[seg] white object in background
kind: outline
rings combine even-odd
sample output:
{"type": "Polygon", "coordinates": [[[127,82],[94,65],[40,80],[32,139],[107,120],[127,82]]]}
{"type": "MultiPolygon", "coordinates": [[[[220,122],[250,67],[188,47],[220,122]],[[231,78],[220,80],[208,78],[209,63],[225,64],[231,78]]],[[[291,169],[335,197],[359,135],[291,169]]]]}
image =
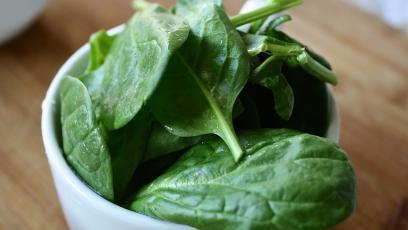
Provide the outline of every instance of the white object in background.
{"type": "Polygon", "coordinates": [[[42,10],[46,4],[47,0],[0,0],[0,44],[16,35],[21,31],[27,27],[32,21],[42,10]]]}
{"type": "Polygon", "coordinates": [[[364,10],[368,12],[372,13],[378,16],[391,26],[395,28],[405,30],[403,31],[408,32],[408,0],[345,0],[348,2],[358,6],[364,10]]]}
{"type": "MultiPolygon", "coordinates": [[[[125,209],[106,200],[97,194],[81,181],[68,165],[64,158],[64,155],[59,140],[59,104],[59,85],[62,78],[67,75],[77,76],[85,70],[89,52],[89,45],[84,45],[68,59],[58,72],[51,84],[42,105],[42,117],[41,124],[43,140],[47,156],[58,195],[68,224],[70,229],[81,230],[93,229],[104,230],[114,230],[118,229],[123,230],[155,230],[159,229],[166,230],[194,230],[194,228],[188,226],[175,224],[159,220],[125,209]]],[[[339,134],[339,117],[337,107],[331,91],[329,88],[329,101],[328,99],[330,125],[326,136],[338,142],[339,134]]],[[[116,34],[123,30],[123,26],[119,26],[109,31],[110,34],[116,34]]]]}

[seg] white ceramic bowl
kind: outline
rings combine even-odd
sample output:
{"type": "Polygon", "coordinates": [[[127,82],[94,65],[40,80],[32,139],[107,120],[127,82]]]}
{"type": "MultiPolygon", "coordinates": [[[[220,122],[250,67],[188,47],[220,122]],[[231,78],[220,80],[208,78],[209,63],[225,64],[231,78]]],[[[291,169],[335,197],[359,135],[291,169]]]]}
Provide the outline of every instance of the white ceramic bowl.
{"type": "Polygon", "coordinates": [[[0,0],[0,43],[4,42],[17,34],[28,26],[32,21],[42,10],[46,4],[48,0],[0,0]]]}
{"type": "MultiPolygon", "coordinates": [[[[128,210],[114,204],[104,199],[94,192],[78,178],[68,165],[64,158],[62,148],[58,140],[59,124],[59,107],[58,98],[59,94],[58,90],[61,79],[66,75],[78,76],[86,68],[89,49],[89,45],[84,45],[68,59],[58,72],[51,84],[42,105],[42,132],[45,149],[51,169],[59,198],[68,224],[71,229],[126,230],[132,230],[136,229],[147,230],[153,230],[162,229],[171,230],[194,229],[190,227],[166,222],[154,219],[128,210]]],[[[330,126],[326,136],[338,142],[339,132],[339,118],[337,108],[331,91],[328,87],[329,92],[330,122],[330,126]]],[[[124,26],[120,26],[108,31],[112,34],[116,34],[122,30],[124,26]]]]}

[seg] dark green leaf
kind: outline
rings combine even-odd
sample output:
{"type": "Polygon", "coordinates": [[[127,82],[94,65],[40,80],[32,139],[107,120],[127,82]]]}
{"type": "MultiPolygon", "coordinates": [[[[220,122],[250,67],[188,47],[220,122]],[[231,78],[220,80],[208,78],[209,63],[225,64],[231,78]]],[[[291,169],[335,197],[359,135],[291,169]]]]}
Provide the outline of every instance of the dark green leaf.
{"type": "Polygon", "coordinates": [[[243,36],[248,52],[252,56],[258,55],[262,53],[266,53],[270,55],[285,61],[293,66],[299,65],[313,76],[317,78],[322,81],[330,83],[335,85],[337,82],[337,78],[334,72],[327,68],[316,60],[307,52],[306,48],[302,47],[300,44],[283,41],[271,36],[247,34],[243,36]]]}
{"type": "Polygon", "coordinates": [[[293,91],[283,74],[279,74],[275,75],[272,75],[266,78],[262,81],[259,84],[273,91],[275,106],[275,110],[280,117],[285,120],[289,120],[291,116],[293,110],[294,104],[294,98],[293,91]]]}
{"type": "Polygon", "coordinates": [[[247,48],[248,53],[252,56],[255,56],[261,53],[266,53],[278,57],[291,57],[296,56],[304,52],[304,48],[296,43],[291,43],[284,41],[279,40],[273,37],[261,35],[246,34],[242,34],[245,43],[247,48]]]}
{"type": "Polygon", "coordinates": [[[172,153],[166,154],[150,160],[141,163],[132,177],[131,182],[126,193],[126,200],[123,202],[121,202],[121,205],[126,208],[129,206],[134,199],[135,193],[137,191],[147,184],[154,180],[162,174],[172,165],[173,165],[182,154],[182,152],[174,152],[172,153]]]}
{"type": "Polygon", "coordinates": [[[258,110],[255,103],[252,98],[246,95],[245,91],[241,93],[239,98],[241,102],[244,109],[242,113],[234,119],[234,126],[236,130],[245,130],[250,129],[261,128],[260,118],[259,117],[258,110]]]}
{"type": "Polygon", "coordinates": [[[200,140],[200,137],[183,137],[177,136],[171,133],[162,126],[156,123],[153,126],[152,132],[150,136],[148,141],[147,148],[144,160],[148,160],[157,158],[164,155],[182,150],[195,144],[200,140]]]}
{"type": "Polygon", "coordinates": [[[322,65],[328,69],[330,70],[332,69],[330,63],[322,56],[314,51],[309,47],[295,39],[291,37],[282,31],[277,30],[273,28],[271,28],[266,30],[261,34],[274,37],[277,39],[291,43],[296,43],[303,47],[307,47],[306,48],[307,53],[311,56],[322,65]]]}
{"type": "Polygon", "coordinates": [[[112,175],[111,160],[105,140],[101,128],[97,125],[93,110],[91,99],[86,88],[80,80],[72,77],[66,77],[62,79],[60,87],[61,117],[63,144],[64,152],[68,162],[75,170],[84,181],[98,193],[107,199],[113,200],[114,194],[112,180],[112,175]]]}
{"type": "Polygon", "coordinates": [[[293,91],[291,87],[282,73],[282,60],[280,60],[273,55],[266,60],[258,67],[254,70],[251,82],[258,84],[267,88],[272,91],[274,96],[275,110],[280,117],[285,120],[289,120],[293,111],[294,103],[294,96],[293,91]]]}
{"type": "Polygon", "coordinates": [[[113,176],[113,180],[115,195],[115,199],[118,203],[123,199],[123,195],[136,169],[142,161],[144,157],[149,135],[151,131],[151,114],[144,109],[142,109],[132,120],[128,125],[118,130],[107,132],[108,144],[111,153],[113,176]]]}
{"type": "Polygon", "coordinates": [[[136,198],[130,207],[134,211],[157,218],[183,224],[191,225],[200,229],[233,229],[274,229],[278,230],[305,229],[323,229],[333,226],[346,218],[353,212],[355,205],[355,181],[353,169],[344,152],[335,143],[323,138],[288,130],[260,130],[246,132],[239,137],[246,150],[246,155],[239,163],[235,163],[224,143],[218,140],[214,140],[195,146],[180,158],[169,170],[139,192],[136,198]]]}
{"type": "Polygon", "coordinates": [[[101,105],[101,118],[105,126],[110,130],[120,128],[127,124],[139,111],[153,93],[161,78],[171,56],[184,42],[187,38],[189,30],[188,25],[179,17],[175,16],[161,8],[156,6],[142,11],[134,16],[127,25],[124,32],[121,33],[115,41],[105,62],[105,75],[102,88],[103,94],[101,105]]]}
{"type": "Polygon", "coordinates": [[[328,95],[325,83],[313,77],[301,68],[300,67],[290,68],[286,65],[283,65],[282,72],[293,90],[294,96],[294,106],[291,118],[287,121],[283,120],[275,111],[274,107],[275,105],[273,92],[270,90],[258,85],[248,84],[243,93],[251,97],[254,101],[258,110],[261,123],[261,127],[270,128],[289,128],[298,130],[320,136],[325,136],[326,134],[329,122],[328,101],[328,95]]]}
{"type": "Polygon", "coordinates": [[[243,153],[233,129],[231,115],[235,100],[246,83],[249,76],[249,59],[242,40],[225,13],[218,5],[204,2],[196,5],[186,4],[187,1],[180,1],[177,5],[177,12],[186,12],[178,9],[189,8],[188,14],[184,15],[191,28],[191,32],[188,39],[179,52],[172,59],[164,77],[150,103],[151,110],[159,122],[165,126],[174,134],[180,136],[195,136],[213,133],[221,137],[231,149],[237,161],[243,153]]]}

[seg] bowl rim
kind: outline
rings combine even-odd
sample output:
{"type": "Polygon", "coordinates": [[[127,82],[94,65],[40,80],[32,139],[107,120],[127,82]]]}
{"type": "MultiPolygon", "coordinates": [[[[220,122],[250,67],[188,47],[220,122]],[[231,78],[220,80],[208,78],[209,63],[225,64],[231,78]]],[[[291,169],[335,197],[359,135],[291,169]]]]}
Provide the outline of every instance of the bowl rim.
{"type": "MultiPolygon", "coordinates": [[[[50,167],[52,168],[54,180],[55,180],[54,170],[59,175],[77,192],[95,208],[102,213],[109,215],[117,219],[133,225],[143,224],[158,228],[163,227],[167,228],[172,227],[178,228],[183,227],[186,229],[194,229],[189,226],[177,224],[160,220],[126,209],[103,198],[96,193],[77,176],[67,163],[55,132],[56,128],[55,123],[56,119],[55,114],[58,97],[59,86],[61,79],[77,65],[80,60],[84,59],[88,55],[90,47],[88,43],[81,47],[72,55],[68,59],[59,70],[52,81],[47,91],[45,98],[42,103],[41,129],[43,142],[50,167]]],[[[329,126],[326,136],[336,142],[339,140],[339,114],[337,105],[333,95],[332,87],[327,85],[329,111],[329,126]]],[[[119,33],[125,28],[123,24],[108,30],[108,34],[113,35],[119,33]]]]}

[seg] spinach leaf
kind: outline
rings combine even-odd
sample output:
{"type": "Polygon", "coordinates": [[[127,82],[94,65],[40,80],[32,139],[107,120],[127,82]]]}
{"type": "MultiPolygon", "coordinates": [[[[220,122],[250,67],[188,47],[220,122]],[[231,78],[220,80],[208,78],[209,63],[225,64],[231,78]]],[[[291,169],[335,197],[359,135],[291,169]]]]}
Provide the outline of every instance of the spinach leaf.
{"type": "Polygon", "coordinates": [[[107,145],[104,138],[103,132],[97,123],[93,112],[91,99],[86,88],[80,80],[69,76],[62,79],[60,87],[61,115],[62,132],[64,153],[68,162],[89,186],[106,199],[113,200],[114,196],[112,177],[111,159],[109,154],[107,145]]]}
{"type": "Polygon", "coordinates": [[[261,128],[260,118],[259,117],[258,110],[255,103],[252,98],[244,93],[246,92],[245,90],[240,94],[239,98],[241,102],[244,109],[242,113],[237,116],[234,120],[234,126],[236,130],[244,130],[248,129],[261,128]]]}
{"type": "Polygon", "coordinates": [[[327,89],[325,83],[313,77],[308,73],[299,67],[290,67],[285,64],[282,67],[282,73],[285,77],[291,87],[294,94],[294,105],[292,114],[289,120],[282,119],[276,112],[274,108],[275,104],[273,92],[265,87],[254,84],[248,84],[245,88],[243,92],[255,102],[258,111],[261,127],[270,128],[288,128],[297,130],[320,136],[325,136],[326,134],[329,122],[328,97],[327,89]]]}
{"type": "Polygon", "coordinates": [[[152,159],[142,162],[136,170],[131,180],[131,182],[127,190],[124,202],[121,202],[121,205],[125,208],[129,207],[129,205],[133,202],[136,191],[140,190],[144,186],[150,183],[162,174],[177,161],[177,159],[181,156],[183,152],[179,151],[180,152],[175,152],[156,157],[156,158],[152,159]]]}
{"type": "Polygon", "coordinates": [[[293,91],[283,74],[276,74],[278,75],[273,75],[264,79],[260,84],[261,85],[272,90],[274,96],[275,106],[275,110],[280,117],[285,120],[289,120],[291,116],[293,110],[294,104],[294,98],[293,91]]]}
{"type": "MultiPolygon", "coordinates": [[[[292,19],[290,15],[281,15],[273,19],[269,22],[268,23],[265,27],[266,30],[270,30],[275,29],[279,26],[286,22],[291,21],[292,19]]],[[[259,33],[258,31],[257,33],[259,33]]],[[[261,33],[262,35],[262,32],[261,33]]]]}
{"type": "Polygon", "coordinates": [[[297,66],[298,65],[304,69],[311,74],[311,76],[315,77],[322,81],[327,82],[334,85],[337,84],[337,78],[334,72],[329,69],[324,65],[322,65],[319,61],[314,59],[314,56],[310,55],[305,47],[301,46],[299,43],[293,42],[283,41],[271,36],[259,35],[245,34],[244,39],[248,51],[251,56],[255,56],[261,53],[265,53],[275,57],[283,60],[287,63],[293,66],[297,66]]]}
{"type": "Polygon", "coordinates": [[[184,42],[187,38],[189,31],[189,27],[180,17],[173,15],[162,8],[155,5],[154,6],[144,10],[133,17],[127,25],[124,32],[121,33],[115,41],[105,62],[105,75],[102,86],[101,119],[106,127],[110,130],[121,128],[125,125],[135,116],[150,97],[155,90],[161,78],[171,56],[184,42]]]}
{"type": "Polygon", "coordinates": [[[102,30],[97,32],[92,35],[89,41],[90,46],[90,50],[87,69],[86,68],[85,72],[78,77],[86,86],[91,97],[92,103],[97,121],[101,120],[100,119],[100,104],[102,92],[101,90],[105,74],[104,62],[111,48],[114,41],[118,35],[111,36],[105,31],[102,30]]]}
{"type": "Polygon", "coordinates": [[[134,211],[161,219],[183,224],[191,225],[200,229],[234,229],[323,229],[333,226],[348,217],[355,208],[355,181],[353,169],[343,150],[330,140],[289,130],[259,130],[244,133],[239,137],[246,150],[246,154],[239,163],[234,162],[229,150],[222,141],[216,140],[197,145],[182,156],[169,170],[139,192],[130,207],[134,211]]]}
{"type": "Polygon", "coordinates": [[[91,36],[89,41],[90,47],[90,54],[87,68],[85,72],[86,73],[88,73],[97,69],[104,63],[105,59],[108,54],[113,43],[116,38],[116,36],[117,35],[113,36],[108,35],[106,31],[102,30],[95,33],[91,36]]]}
{"type": "Polygon", "coordinates": [[[200,137],[183,137],[177,136],[171,133],[158,123],[154,123],[151,134],[149,138],[146,151],[144,160],[147,161],[164,155],[182,150],[195,144],[200,140],[200,137]]]}
{"type": "Polygon", "coordinates": [[[245,34],[240,34],[242,35],[247,48],[248,53],[252,56],[255,56],[261,53],[266,53],[278,57],[291,57],[296,56],[304,52],[304,48],[296,43],[292,43],[280,40],[270,36],[261,35],[245,34]]]}
{"type": "MultiPolygon", "coordinates": [[[[112,163],[113,184],[116,202],[120,202],[123,198],[125,192],[134,172],[144,156],[144,153],[151,126],[152,119],[150,113],[143,108],[128,124],[119,130],[109,131],[103,129],[104,133],[104,139],[107,143],[112,163]]],[[[87,71],[79,77],[86,87],[91,97],[96,119],[98,122],[100,119],[100,106],[102,92],[101,91],[105,73],[104,61],[111,47],[115,37],[109,37],[104,30],[93,35],[90,40],[91,45],[89,62],[87,71]],[[89,68],[92,64],[93,68],[89,68]]]]}
{"type": "Polygon", "coordinates": [[[265,31],[273,30],[274,29],[282,24],[291,20],[292,20],[291,16],[287,15],[280,15],[273,18],[267,18],[260,20],[257,21],[251,24],[249,31],[250,34],[265,34],[265,31]]]}
{"type": "Polygon", "coordinates": [[[191,31],[188,39],[172,59],[161,82],[149,103],[152,112],[156,119],[174,134],[180,136],[195,136],[213,133],[221,137],[231,149],[236,161],[244,154],[233,129],[231,115],[235,100],[246,83],[249,76],[249,58],[242,40],[225,13],[222,8],[208,1],[204,1],[197,4],[187,4],[188,0],[177,2],[176,12],[187,12],[184,16],[190,25],[191,31]],[[180,10],[187,7],[188,11],[180,10]]]}
{"type": "MultiPolygon", "coordinates": [[[[170,132],[164,127],[158,123],[155,123],[148,141],[147,148],[144,160],[147,161],[153,159],[172,153],[180,151],[189,147],[199,142],[203,138],[202,136],[188,137],[182,137],[175,135],[170,132]]],[[[233,118],[239,117],[245,110],[244,106],[238,98],[235,103],[233,110],[233,118]]]]}
{"type": "Polygon", "coordinates": [[[144,157],[149,135],[151,131],[151,127],[152,119],[150,114],[146,109],[142,109],[126,126],[120,129],[113,131],[107,133],[108,144],[110,151],[112,160],[113,180],[115,195],[115,201],[120,202],[123,198],[124,194],[136,169],[142,161],[144,157]]]}
{"type": "Polygon", "coordinates": [[[275,110],[280,117],[285,120],[289,120],[292,114],[294,105],[294,94],[292,89],[285,77],[282,73],[282,60],[279,60],[276,56],[272,56],[267,59],[259,66],[253,71],[252,82],[260,85],[270,89],[273,93],[275,105],[275,110]]]}
{"type": "Polygon", "coordinates": [[[103,65],[101,65],[95,70],[88,72],[86,72],[79,76],[78,79],[81,80],[86,87],[91,98],[92,103],[97,122],[98,121],[100,121],[100,104],[102,93],[101,89],[103,81],[105,74],[105,70],[103,65]]]}
{"type": "Polygon", "coordinates": [[[332,68],[329,62],[321,55],[317,53],[312,49],[301,42],[298,41],[282,31],[275,29],[277,28],[270,27],[266,27],[268,28],[264,31],[259,32],[259,34],[273,37],[282,41],[285,41],[291,43],[295,43],[305,48],[307,52],[313,59],[317,61],[326,68],[330,70],[332,70],[332,68]]]}

